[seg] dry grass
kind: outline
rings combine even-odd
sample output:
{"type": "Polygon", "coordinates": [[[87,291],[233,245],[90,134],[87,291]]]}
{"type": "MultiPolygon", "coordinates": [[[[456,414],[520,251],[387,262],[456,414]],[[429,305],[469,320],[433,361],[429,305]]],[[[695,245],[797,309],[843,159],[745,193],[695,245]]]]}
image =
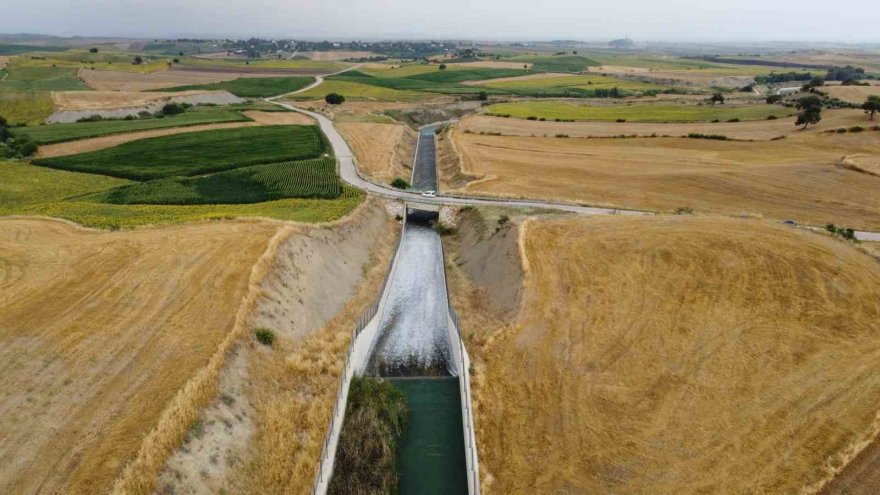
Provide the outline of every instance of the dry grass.
{"type": "Polygon", "coordinates": [[[726,136],[731,139],[754,140],[769,140],[776,137],[819,133],[824,130],[858,125],[865,126],[867,122],[864,113],[858,110],[845,109],[823,111],[822,120],[818,125],[802,130],[794,125],[795,117],[743,122],[695,123],[579,122],[532,121],[514,118],[507,118],[478,115],[465,117],[457,127],[463,131],[467,130],[474,133],[497,133],[514,136],[554,136],[558,134],[566,134],[572,137],[613,137],[623,135],[649,136],[654,135],[683,136],[691,133],[716,134],[726,136]]]}
{"type": "Polygon", "coordinates": [[[206,91],[156,92],[146,92],[94,91],[57,91],[52,93],[56,111],[74,111],[108,109],[146,106],[158,101],[163,101],[173,97],[197,95],[209,93],[224,93],[226,92],[206,91]]]}
{"type": "Polygon", "coordinates": [[[531,63],[527,63],[508,61],[480,60],[478,61],[460,63],[456,63],[455,67],[491,68],[502,69],[516,69],[531,68],[533,64],[531,63]]]}
{"type": "Polygon", "coordinates": [[[242,477],[241,485],[246,493],[277,494],[309,494],[311,490],[353,328],[353,323],[366,307],[374,301],[389,263],[397,228],[386,222],[384,232],[373,247],[370,261],[364,268],[364,276],[352,297],[348,299],[343,308],[320,329],[298,340],[283,344],[281,350],[252,361],[250,373],[253,378],[249,392],[256,411],[256,432],[252,441],[253,456],[242,477]]]}
{"type": "Polygon", "coordinates": [[[359,122],[340,122],[336,126],[348,143],[357,159],[358,167],[361,172],[379,182],[387,183],[396,177],[402,177],[408,180],[410,176],[416,137],[416,133],[410,128],[402,124],[359,122]]]}
{"type": "Polygon", "coordinates": [[[522,239],[527,269],[523,303],[514,326],[465,327],[482,336],[471,350],[477,358],[476,413],[484,493],[657,493],[811,493],[877,433],[880,368],[880,264],[848,244],[825,236],[755,220],[687,216],[650,218],[616,217],[531,221],[522,239]]]}
{"type": "Polygon", "coordinates": [[[854,170],[877,176],[880,176],[880,155],[871,155],[860,154],[856,155],[851,155],[843,157],[841,161],[841,166],[854,170]]]}
{"type": "Polygon", "coordinates": [[[462,156],[464,172],[481,178],[462,189],[470,193],[564,200],[617,207],[664,211],[688,206],[698,211],[731,214],[756,214],[778,219],[791,219],[816,225],[831,222],[865,230],[880,230],[880,177],[857,172],[837,166],[842,156],[850,154],[877,154],[880,149],[880,133],[873,132],[839,135],[810,135],[769,142],[737,142],[674,138],[592,139],[531,138],[466,134],[454,130],[455,145],[462,156]]]}
{"type": "Polygon", "coordinates": [[[0,69],[4,69],[9,62],[11,58],[10,56],[0,56],[0,69]]]}
{"type": "Polygon", "coordinates": [[[820,88],[822,92],[845,101],[858,104],[864,103],[868,96],[880,96],[880,84],[875,84],[870,86],[853,86],[831,85],[820,88]]]}
{"type": "Polygon", "coordinates": [[[227,222],[113,233],[84,230],[62,221],[26,218],[6,218],[0,224],[4,262],[0,275],[0,367],[5,381],[0,395],[0,493],[107,493],[128,462],[137,457],[138,462],[125,470],[125,493],[145,493],[156,474],[150,469],[174,440],[174,434],[160,437],[150,431],[175,422],[178,434],[190,426],[186,414],[210,387],[188,381],[216,361],[216,349],[234,330],[241,313],[240,303],[247,293],[251,270],[277,227],[267,222],[227,222]]]}
{"type": "Polygon", "coordinates": [[[90,152],[115,146],[125,143],[149,138],[210,130],[273,125],[310,125],[314,124],[313,120],[306,115],[294,112],[279,112],[247,111],[242,113],[253,120],[249,121],[165,128],[111,135],[40,146],[36,158],[44,158],[62,156],[90,152]]]}
{"type": "Polygon", "coordinates": [[[695,69],[691,70],[685,69],[669,69],[606,65],[595,67],[589,67],[586,71],[621,77],[626,77],[661,84],[683,85],[688,86],[710,87],[714,86],[735,88],[744,86],[753,81],[753,75],[768,72],[762,68],[750,67],[695,69]]]}
{"type": "Polygon", "coordinates": [[[357,51],[340,50],[336,51],[318,51],[298,52],[296,56],[304,56],[312,60],[323,61],[340,61],[351,58],[369,58],[379,55],[375,53],[366,51],[357,51]]]}

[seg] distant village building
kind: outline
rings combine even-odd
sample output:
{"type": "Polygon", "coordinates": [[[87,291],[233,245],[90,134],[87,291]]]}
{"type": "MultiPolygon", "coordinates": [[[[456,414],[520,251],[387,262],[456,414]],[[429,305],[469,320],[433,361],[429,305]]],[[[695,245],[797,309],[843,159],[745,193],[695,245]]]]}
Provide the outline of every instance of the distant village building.
{"type": "Polygon", "coordinates": [[[775,94],[781,96],[788,96],[800,92],[802,88],[800,86],[796,87],[784,87],[776,89],[775,94]]]}

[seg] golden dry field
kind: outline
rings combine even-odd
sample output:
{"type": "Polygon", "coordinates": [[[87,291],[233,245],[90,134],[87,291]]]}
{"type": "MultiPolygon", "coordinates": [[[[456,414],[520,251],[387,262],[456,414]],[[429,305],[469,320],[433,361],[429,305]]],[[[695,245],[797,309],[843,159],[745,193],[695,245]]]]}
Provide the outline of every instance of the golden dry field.
{"type": "Polygon", "coordinates": [[[167,70],[149,73],[143,73],[123,71],[97,70],[79,70],[79,76],[90,88],[101,91],[139,92],[180,86],[205,84],[226,81],[243,77],[269,77],[279,75],[272,73],[243,73],[235,72],[234,68],[230,68],[228,72],[219,71],[181,70],[167,70]]]}
{"type": "Polygon", "coordinates": [[[653,123],[629,122],[570,122],[538,121],[482,115],[475,115],[464,117],[458,125],[459,130],[477,133],[499,133],[512,136],[554,136],[558,134],[566,134],[572,137],[598,137],[667,135],[677,137],[693,133],[723,135],[731,139],[750,140],[769,140],[776,137],[809,134],[826,130],[859,125],[865,127],[872,124],[861,110],[845,109],[824,111],[821,123],[803,130],[794,125],[795,117],[764,120],[737,122],[653,123]]]}
{"type": "Polygon", "coordinates": [[[52,98],[54,102],[56,111],[74,111],[108,109],[145,106],[155,102],[166,100],[173,97],[218,93],[223,94],[227,93],[218,91],[197,91],[163,92],[132,92],[110,91],[58,91],[52,92],[52,98]]]}
{"type": "Polygon", "coordinates": [[[865,102],[868,96],[880,96],[880,84],[873,84],[870,86],[850,86],[834,85],[822,86],[821,91],[828,94],[833,97],[852,103],[861,104],[865,102]]]}
{"type": "Polygon", "coordinates": [[[0,368],[4,383],[0,397],[0,493],[107,494],[126,463],[133,459],[146,435],[157,425],[161,414],[194,375],[207,364],[221,341],[232,331],[240,305],[248,291],[252,267],[260,258],[278,226],[268,222],[221,222],[122,232],[89,231],[60,220],[10,217],[0,220],[0,343],[0,368]]]}
{"type": "Polygon", "coordinates": [[[358,168],[361,172],[379,182],[386,183],[398,176],[408,180],[412,173],[411,167],[413,158],[416,134],[411,128],[401,124],[346,121],[337,123],[336,127],[348,143],[357,159],[358,168]]]}
{"type": "Polygon", "coordinates": [[[471,351],[476,357],[475,407],[483,487],[486,494],[578,493],[657,494],[700,493],[786,493],[813,492],[877,433],[880,395],[880,263],[848,243],[819,234],[761,221],[708,216],[670,216],[662,217],[602,217],[531,220],[520,237],[525,279],[521,305],[511,325],[469,326],[477,336],[471,351]]]}
{"type": "Polygon", "coordinates": [[[814,134],[767,142],[744,142],[678,138],[597,139],[493,136],[463,133],[457,130],[452,133],[456,148],[461,155],[463,172],[478,177],[460,190],[476,194],[562,200],[615,207],[667,211],[689,206],[697,211],[739,215],[761,215],[774,219],[792,219],[820,226],[830,222],[862,230],[880,230],[880,177],[851,170],[839,165],[843,156],[853,154],[876,155],[880,150],[880,133],[814,134]]]}

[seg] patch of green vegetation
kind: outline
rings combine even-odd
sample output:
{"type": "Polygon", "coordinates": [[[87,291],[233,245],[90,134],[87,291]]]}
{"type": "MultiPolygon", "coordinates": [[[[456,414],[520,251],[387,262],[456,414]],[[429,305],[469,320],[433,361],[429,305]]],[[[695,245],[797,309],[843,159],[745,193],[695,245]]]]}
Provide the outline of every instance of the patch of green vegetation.
{"type": "Polygon", "coordinates": [[[532,72],[580,72],[591,66],[597,66],[601,64],[591,59],[577,55],[566,56],[565,54],[558,56],[518,56],[507,60],[533,64],[530,68],[532,72]]]}
{"type": "Polygon", "coordinates": [[[396,463],[396,453],[408,424],[409,409],[404,394],[390,382],[368,377],[354,377],[351,381],[343,426],[338,444],[333,475],[328,491],[329,495],[396,494],[399,475],[396,463]]]}
{"type": "Polygon", "coordinates": [[[199,177],[172,177],[119,187],[82,199],[115,204],[239,204],[254,203],[287,198],[310,198],[335,199],[343,193],[343,187],[336,172],[336,160],[331,158],[251,166],[199,177]]]}
{"type": "Polygon", "coordinates": [[[456,70],[440,70],[409,76],[406,78],[409,79],[438,83],[459,83],[464,81],[493,79],[520,76],[528,74],[526,70],[510,69],[478,68],[470,67],[456,70]]]}
{"type": "Polygon", "coordinates": [[[271,347],[274,343],[276,339],[275,333],[271,330],[264,328],[257,328],[254,332],[256,339],[262,344],[271,347]]]}
{"type": "Polygon", "coordinates": [[[263,126],[205,131],[159,137],[129,142],[118,146],[88,153],[35,160],[35,164],[48,167],[139,180],[150,180],[173,176],[189,176],[217,172],[250,165],[317,158],[325,151],[325,141],[316,126],[263,126]]]}
{"type": "Polygon", "coordinates": [[[365,194],[359,190],[347,189],[338,199],[286,199],[250,204],[204,205],[115,205],[82,200],[83,196],[106,189],[132,183],[124,179],[44,168],[14,161],[0,162],[0,215],[40,215],[66,219],[89,227],[113,229],[150,225],[169,224],[241,217],[258,217],[312,223],[334,221],[347,215],[363,201],[365,194]]]}
{"type": "Polygon", "coordinates": [[[18,44],[0,43],[0,55],[6,56],[11,55],[18,55],[37,50],[44,51],[62,51],[68,49],[65,47],[42,46],[32,45],[18,44]]]}
{"type": "Polygon", "coordinates": [[[491,105],[489,109],[490,114],[503,115],[519,118],[543,118],[549,120],[612,121],[655,122],[709,122],[715,120],[727,121],[731,119],[750,120],[763,120],[770,116],[783,117],[793,115],[795,111],[784,107],[769,105],[734,106],[716,105],[674,105],[658,104],[595,106],[579,105],[557,100],[548,101],[524,101],[491,105]]]}
{"type": "Polygon", "coordinates": [[[318,87],[287,97],[296,100],[302,100],[323,99],[327,93],[335,93],[342,94],[348,100],[410,101],[415,101],[431,97],[430,94],[414,91],[406,91],[349,81],[328,79],[318,87]]]}
{"type": "Polygon", "coordinates": [[[199,106],[191,108],[184,113],[164,118],[142,118],[131,120],[100,120],[91,122],[62,123],[18,128],[13,130],[14,134],[27,136],[40,144],[49,144],[116,134],[171,127],[180,127],[214,123],[249,121],[250,120],[239,112],[250,108],[246,105],[217,107],[209,106],[199,106]]]}
{"type": "Polygon", "coordinates": [[[349,64],[325,61],[314,61],[309,59],[299,58],[291,60],[279,59],[266,59],[254,60],[232,59],[212,59],[192,57],[180,58],[180,64],[186,66],[219,67],[250,68],[296,69],[318,69],[330,71],[335,71],[343,69],[349,66],[349,64]]]}
{"type": "Polygon", "coordinates": [[[31,61],[18,57],[7,65],[5,70],[8,74],[0,84],[0,92],[70,91],[85,90],[91,89],[77,77],[78,68],[74,67],[47,64],[43,61],[31,61]]]}
{"type": "Polygon", "coordinates": [[[10,124],[15,125],[25,124],[30,125],[35,125],[40,123],[46,119],[54,111],[54,104],[49,92],[10,92],[0,91],[0,116],[5,117],[10,124]]]}
{"type": "Polygon", "coordinates": [[[216,90],[225,90],[237,96],[245,98],[260,98],[274,96],[292,92],[303,88],[314,82],[314,78],[309,76],[301,77],[288,77],[244,78],[208,84],[182,86],[171,88],[164,88],[156,91],[216,90]]]}

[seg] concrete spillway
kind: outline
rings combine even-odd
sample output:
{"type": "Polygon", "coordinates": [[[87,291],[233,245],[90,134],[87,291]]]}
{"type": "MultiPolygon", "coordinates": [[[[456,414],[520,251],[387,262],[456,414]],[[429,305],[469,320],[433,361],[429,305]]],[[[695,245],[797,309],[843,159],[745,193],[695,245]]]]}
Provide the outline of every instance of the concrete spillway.
{"type": "Polygon", "coordinates": [[[428,225],[408,221],[404,230],[396,269],[390,282],[387,304],[379,322],[379,335],[370,360],[369,373],[380,376],[456,376],[457,371],[450,355],[450,344],[447,330],[448,320],[448,311],[444,269],[439,235],[428,225]]]}

